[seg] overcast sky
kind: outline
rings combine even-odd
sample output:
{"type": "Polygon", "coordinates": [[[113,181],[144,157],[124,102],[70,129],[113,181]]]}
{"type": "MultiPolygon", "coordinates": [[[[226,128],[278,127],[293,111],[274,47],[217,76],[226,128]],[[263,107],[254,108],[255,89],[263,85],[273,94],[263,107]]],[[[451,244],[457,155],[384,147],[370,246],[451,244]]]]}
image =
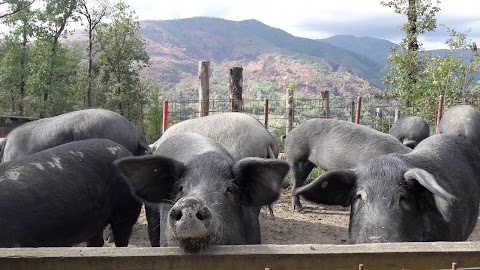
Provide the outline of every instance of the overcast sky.
{"type": "MultiPolygon", "coordinates": [[[[393,9],[379,5],[381,0],[301,0],[244,0],[240,1],[220,0],[131,0],[124,0],[136,13],[140,20],[163,20],[187,18],[201,16],[214,17],[237,21],[249,19],[256,19],[272,27],[279,28],[295,36],[316,39],[339,35],[369,36],[389,40],[398,44],[403,36],[398,27],[407,19],[394,13],[393,9]]],[[[443,24],[461,33],[471,28],[469,35],[470,41],[480,43],[480,0],[443,0],[440,6],[441,10],[437,15],[437,24],[443,24]]],[[[448,37],[448,33],[439,27],[436,32],[421,39],[426,49],[446,48],[445,41],[448,37]]]]}

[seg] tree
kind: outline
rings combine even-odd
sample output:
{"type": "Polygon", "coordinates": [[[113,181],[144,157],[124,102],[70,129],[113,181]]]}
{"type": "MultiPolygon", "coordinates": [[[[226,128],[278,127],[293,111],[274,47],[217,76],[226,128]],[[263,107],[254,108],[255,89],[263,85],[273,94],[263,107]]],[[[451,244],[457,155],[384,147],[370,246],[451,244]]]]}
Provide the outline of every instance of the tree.
{"type": "Polygon", "coordinates": [[[400,27],[405,34],[400,44],[390,48],[390,55],[387,59],[387,65],[386,70],[388,72],[384,78],[384,82],[389,85],[392,95],[401,99],[408,104],[413,102],[417,92],[417,83],[419,79],[419,74],[424,64],[425,58],[419,52],[423,50],[422,45],[418,40],[418,37],[428,31],[433,31],[436,27],[436,20],[435,15],[440,9],[438,6],[441,1],[421,0],[392,0],[388,1],[381,1],[381,5],[394,8],[395,13],[403,15],[407,17],[407,22],[400,27]]]}
{"type": "Polygon", "coordinates": [[[146,97],[141,93],[139,85],[139,71],[148,63],[149,58],[145,49],[146,41],[140,36],[139,32],[140,26],[133,11],[129,11],[128,6],[120,0],[114,7],[112,14],[112,21],[109,23],[103,23],[98,26],[96,45],[99,51],[97,62],[100,70],[100,83],[105,93],[106,108],[117,111],[133,122],[139,122],[142,117],[142,106],[146,97]]]}
{"type": "Polygon", "coordinates": [[[26,9],[29,9],[31,6],[35,1],[36,0],[24,1],[20,1],[23,3],[20,5],[18,5],[18,1],[12,0],[2,0],[4,1],[0,1],[0,6],[9,4],[11,5],[9,10],[2,14],[0,14],[0,19],[3,19],[15,14],[16,14],[26,9]]]}
{"type": "Polygon", "coordinates": [[[96,28],[104,17],[108,15],[109,8],[110,8],[109,4],[107,0],[97,0],[93,1],[85,0],[79,0],[79,5],[77,11],[80,14],[87,20],[88,44],[88,58],[87,81],[87,86],[84,97],[84,107],[89,108],[92,106],[92,90],[94,78],[93,71],[94,51],[93,53],[94,37],[94,33],[96,28]]]}
{"type": "Polygon", "coordinates": [[[38,31],[38,41],[36,44],[46,48],[46,51],[39,49],[38,51],[44,59],[46,65],[39,70],[42,74],[38,79],[43,81],[43,83],[39,84],[37,90],[40,91],[43,96],[43,100],[41,105],[39,108],[41,117],[49,115],[48,109],[50,111],[52,99],[49,95],[54,92],[61,95],[62,89],[61,87],[57,87],[56,83],[62,82],[54,79],[60,77],[56,72],[61,72],[58,65],[62,60],[58,61],[58,53],[61,46],[59,40],[65,33],[67,24],[72,21],[76,21],[78,18],[74,16],[74,12],[77,6],[77,0],[44,0],[46,5],[44,10],[39,13],[39,18],[42,23],[42,27],[38,31]]]}
{"type": "Polygon", "coordinates": [[[156,141],[162,134],[163,112],[163,104],[164,100],[160,98],[159,94],[160,90],[160,86],[156,80],[151,76],[142,75],[140,79],[140,84],[141,90],[146,98],[146,103],[143,109],[145,112],[144,120],[145,122],[145,127],[144,129],[147,140],[147,142],[152,143],[156,141]]]}
{"type": "Polygon", "coordinates": [[[4,51],[0,60],[0,80],[4,87],[2,96],[10,101],[8,105],[4,104],[9,109],[12,114],[24,115],[25,111],[24,104],[27,88],[27,83],[30,72],[29,64],[30,60],[30,40],[34,37],[34,33],[36,18],[36,13],[29,8],[33,1],[17,0],[12,0],[8,2],[12,11],[8,17],[4,16],[3,20],[6,26],[13,29],[6,37],[4,41],[4,51]]]}
{"type": "Polygon", "coordinates": [[[423,97],[428,96],[437,96],[442,95],[450,97],[457,97],[466,93],[472,92],[475,81],[479,79],[474,77],[476,71],[477,72],[480,66],[480,56],[470,50],[470,43],[468,37],[469,30],[462,32],[458,32],[446,26],[441,25],[449,32],[449,38],[445,41],[450,50],[444,56],[428,54],[430,60],[423,70],[421,84],[419,84],[419,89],[423,97]]]}
{"type": "Polygon", "coordinates": [[[449,97],[456,99],[463,94],[473,94],[472,90],[478,85],[474,76],[480,65],[480,57],[471,51],[468,36],[469,30],[462,32],[458,32],[453,29],[444,26],[451,35],[446,41],[450,51],[444,55],[433,54],[423,50],[421,45],[416,38],[427,31],[433,31],[436,27],[435,13],[440,10],[429,1],[423,0],[398,0],[387,1],[381,3],[395,8],[395,12],[407,16],[408,22],[402,26],[405,36],[400,45],[390,48],[390,54],[387,59],[386,74],[383,81],[390,87],[385,96],[391,96],[399,98],[408,108],[407,113],[421,116],[433,126],[435,122],[435,113],[437,106],[436,97],[443,95],[447,97],[446,103],[457,102],[447,98],[449,97]]]}

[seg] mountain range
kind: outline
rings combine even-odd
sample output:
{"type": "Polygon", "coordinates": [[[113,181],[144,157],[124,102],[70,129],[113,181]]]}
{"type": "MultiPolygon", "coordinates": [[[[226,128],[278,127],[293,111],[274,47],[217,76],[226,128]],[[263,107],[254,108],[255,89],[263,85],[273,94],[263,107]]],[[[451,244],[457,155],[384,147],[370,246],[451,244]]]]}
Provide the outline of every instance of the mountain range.
{"type": "Polygon", "coordinates": [[[369,37],[359,38],[352,36],[336,36],[326,39],[318,40],[296,37],[280,29],[271,27],[256,20],[232,21],[216,18],[197,17],[188,19],[149,21],[141,21],[140,35],[148,41],[147,50],[150,57],[150,64],[145,71],[159,81],[162,87],[162,95],[169,99],[198,98],[198,61],[210,60],[211,80],[211,98],[228,98],[228,79],[229,69],[233,67],[243,67],[244,89],[244,97],[253,99],[274,98],[282,96],[286,84],[293,84],[297,95],[308,96],[318,95],[322,91],[329,90],[335,95],[347,96],[368,95],[382,90],[382,70],[389,47],[396,45],[388,41],[369,37]]]}
{"type": "MultiPolygon", "coordinates": [[[[368,96],[383,90],[382,77],[386,59],[389,54],[388,48],[397,45],[387,40],[370,37],[358,37],[351,35],[343,35],[317,40],[294,36],[280,29],[268,26],[256,20],[232,21],[218,18],[197,17],[188,19],[140,21],[140,34],[147,42],[146,49],[150,57],[150,62],[143,72],[150,75],[160,83],[161,87],[160,95],[169,100],[198,99],[198,61],[210,61],[210,98],[224,99],[229,97],[229,70],[233,67],[243,67],[243,97],[249,99],[282,99],[287,85],[294,86],[295,95],[306,97],[318,96],[321,91],[330,91],[332,95],[345,97],[368,96]]],[[[447,50],[437,52],[443,55],[447,50]]]]}

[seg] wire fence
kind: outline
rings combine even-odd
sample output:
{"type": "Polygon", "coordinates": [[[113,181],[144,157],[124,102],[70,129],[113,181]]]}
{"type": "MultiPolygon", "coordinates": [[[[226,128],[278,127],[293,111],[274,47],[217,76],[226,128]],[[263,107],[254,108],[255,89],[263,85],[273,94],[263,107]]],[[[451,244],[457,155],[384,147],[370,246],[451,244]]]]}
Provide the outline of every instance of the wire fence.
{"type": "MultiPolygon", "coordinates": [[[[428,97],[417,101],[413,104],[405,105],[397,99],[337,97],[330,97],[327,101],[323,98],[294,98],[293,127],[309,119],[318,118],[330,118],[356,122],[374,128],[386,133],[400,114],[417,115],[422,116],[433,128],[437,121],[439,105],[443,111],[454,105],[467,104],[480,109],[480,96],[456,96],[454,97],[444,97],[442,102],[439,97],[428,97]]],[[[280,133],[285,134],[286,122],[288,118],[286,114],[286,99],[281,99],[265,100],[243,100],[242,112],[253,116],[265,125],[270,131],[281,130],[280,133]]],[[[183,101],[169,101],[169,126],[188,119],[199,117],[200,113],[199,109],[201,101],[197,100],[185,100],[183,101]]],[[[209,114],[230,112],[232,100],[226,99],[211,99],[209,103],[209,114]]]]}
{"type": "MultiPolygon", "coordinates": [[[[358,98],[352,98],[334,97],[329,99],[327,104],[322,98],[313,99],[300,98],[294,99],[294,106],[293,127],[309,119],[318,118],[328,118],[339,119],[347,121],[355,121],[359,104],[358,103],[358,98]]],[[[280,136],[286,134],[287,121],[289,120],[286,114],[286,100],[282,99],[268,100],[243,100],[242,112],[250,115],[254,117],[267,127],[272,134],[280,136]]],[[[366,125],[387,133],[395,119],[395,111],[401,107],[400,101],[394,100],[386,100],[369,98],[362,101],[360,120],[359,124],[366,125]]],[[[200,113],[200,100],[187,100],[183,101],[168,101],[168,127],[182,121],[194,118],[199,117],[200,113]]],[[[231,100],[209,100],[209,114],[215,114],[219,113],[230,112],[231,100]]]]}

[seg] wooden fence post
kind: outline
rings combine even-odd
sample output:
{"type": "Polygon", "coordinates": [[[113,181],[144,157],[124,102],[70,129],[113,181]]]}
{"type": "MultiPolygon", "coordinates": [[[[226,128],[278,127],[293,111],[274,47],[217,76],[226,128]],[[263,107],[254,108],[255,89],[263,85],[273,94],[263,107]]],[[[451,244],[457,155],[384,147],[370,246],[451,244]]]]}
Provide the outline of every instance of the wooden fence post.
{"type": "Polygon", "coordinates": [[[230,69],[230,82],[229,86],[231,103],[231,111],[234,112],[242,112],[243,110],[243,102],[242,98],[243,84],[243,68],[241,67],[234,67],[230,69]]]}
{"type": "Polygon", "coordinates": [[[286,124],[286,134],[287,134],[293,129],[294,117],[294,92],[293,87],[290,87],[287,83],[286,96],[286,115],[287,119],[286,124]]]}
{"type": "Polygon", "coordinates": [[[321,91],[322,102],[323,106],[323,118],[329,119],[329,91],[321,91]]]}
{"type": "Polygon", "coordinates": [[[440,133],[439,132],[439,124],[443,114],[444,100],[444,96],[442,95],[440,95],[439,100],[437,113],[436,128],[436,134],[440,133]]]}
{"type": "Polygon", "coordinates": [[[357,98],[357,109],[355,119],[355,123],[358,124],[360,123],[361,111],[361,105],[362,97],[360,96],[358,97],[357,98]]]}
{"type": "Polygon", "coordinates": [[[199,91],[199,117],[207,116],[209,113],[209,72],[210,62],[208,61],[199,61],[198,74],[200,80],[199,91]]]}
{"type": "Polygon", "coordinates": [[[163,112],[163,117],[162,132],[164,133],[166,130],[168,126],[168,118],[169,110],[168,112],[169,107],[168,105],[168,101],[164,101],[163,112]]]}
{"type": "Polygon", "coordinates": [[[350,114],[351,122],[355,122],[355,101],[353,100],[351,101],[350,114]]]}
{"type": "Polygon", "coordinates": [[[378,130],[383,132],[383,109],[381,108],[376,108],[375,123],[375,128],[378,130]]]}
{"type": "Polygon", "coordinates": [[[269,100],[267,99],[265,99],[264,104],[264,125],[267,129],[268,127],[268,121],[269,111],[268,113],[269,107],[269,100]]]}
{"type": "Polygon", "coordinates": [[[395,112],[394,122],[399,121],[397,120],[401,117],[400,110],[401,109],[397,108],[396,107],[395,112]]]}

